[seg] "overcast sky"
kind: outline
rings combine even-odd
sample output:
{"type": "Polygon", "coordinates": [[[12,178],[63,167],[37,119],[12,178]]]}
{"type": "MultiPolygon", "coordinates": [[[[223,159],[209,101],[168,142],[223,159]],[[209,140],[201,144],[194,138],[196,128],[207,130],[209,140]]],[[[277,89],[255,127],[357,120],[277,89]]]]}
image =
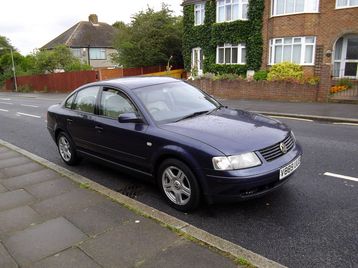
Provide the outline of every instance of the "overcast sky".
{"type": "Polygon", "coordinates": [[[15,47],[24,55],[31,53],[35,49],[41,47],[78,22],[88,20],[88,15],[93,13],[98,15],[99,21],[111,24],[120,20],[127,23],[131,21],[131,16],[141,10],[145,10],[148,5],[156,10],[160,9],[162,2],[167,3],[177,16],[182,14],[181,0],[167,0],[161,1],[155,0],[102,0],[98,1],[88,0],[62,0],[58,1],[44,0],[6,0],[1,2],[0,23],[0,35],[4,36],[10,39],[12,45],[15,47]]]}

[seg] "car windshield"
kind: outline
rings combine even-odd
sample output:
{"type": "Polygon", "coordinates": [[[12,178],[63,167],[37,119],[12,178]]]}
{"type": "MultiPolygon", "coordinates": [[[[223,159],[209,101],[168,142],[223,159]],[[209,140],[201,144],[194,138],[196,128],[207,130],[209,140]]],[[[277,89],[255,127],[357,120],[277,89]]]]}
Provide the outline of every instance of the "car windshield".
{"type": "Polygon", "coordinates": [[[175,82],[173,83],[166,83],[135,89],[134,91],[146,108],[150,114],[157,123],[165,123],[174,122],[201,115],[201,114],[208,113],[220,107],[220,104],[215,100],[189,84],[182,82],[175,82]]]}

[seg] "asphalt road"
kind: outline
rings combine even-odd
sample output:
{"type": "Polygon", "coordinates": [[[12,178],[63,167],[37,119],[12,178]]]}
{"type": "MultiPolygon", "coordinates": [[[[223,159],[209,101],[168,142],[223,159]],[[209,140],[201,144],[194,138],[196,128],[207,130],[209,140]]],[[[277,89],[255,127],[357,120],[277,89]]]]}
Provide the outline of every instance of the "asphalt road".
{"type": "MultiPolygon", "coordinates": [[[[126,194],[138,200],[186,221],[211,233],[229,240],[266,257],[290,267],[358,267],[358,182],[324,175],[327,172],[358,178],[358,126],[338,125],[316,122],[281,119],[293,129],[304,150],[303,165],[283,188],[262,198],[245,202],[210,206],[204,205],[194,213],[184,214],[176,211],[167,206],[155,186],[124,174],[117,170],[86,160],[78,167],[66,167],[74,171],[108,187],[126,194]]],[[[48,106],[58,102],[64,97],[60,95],[44,95],[35,99],[18,95],[0,93],[0,138],[65,167],[60,159],[55,145],[46,129],[46,111],[48,106]]]]}

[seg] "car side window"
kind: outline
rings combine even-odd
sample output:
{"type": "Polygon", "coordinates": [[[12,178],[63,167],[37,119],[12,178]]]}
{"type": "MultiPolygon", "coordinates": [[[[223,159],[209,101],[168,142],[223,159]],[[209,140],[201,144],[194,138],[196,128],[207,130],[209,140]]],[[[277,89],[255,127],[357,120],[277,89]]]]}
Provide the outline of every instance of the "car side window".
{"type": "Polygon", "coordinates": [[[88,87],[78,92],[75,100],[73,109],[76,110],[89,113],[93,113],[95,112],[95,108],[97,95],[99,91],[99,87],[88,87]]]}
{"type": "Polygon", "coordinates": [[[68,98],[65,103],[65,108],[71,109],[72,108],[72,104],[76,95],[77,94],[74,94],[68,98]]]}
{"type": "Polygon", "coordinates": [[[100,115],[117,119],[120,114],[127,113],[131,113],[129,112],[135,113],[136,111],[135,107],[133,105],[129,99],[123,94],[117,90],[108,88],[104,88],[102,94],[101,102],[100,107],[100,115]]]}

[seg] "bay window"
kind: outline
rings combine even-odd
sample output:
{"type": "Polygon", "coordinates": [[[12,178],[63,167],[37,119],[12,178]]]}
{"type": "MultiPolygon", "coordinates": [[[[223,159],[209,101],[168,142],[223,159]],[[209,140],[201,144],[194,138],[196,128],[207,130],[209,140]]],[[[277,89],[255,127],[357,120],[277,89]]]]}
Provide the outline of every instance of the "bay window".
{"type": "Polygon", "coordinates": [[[274,16],[285,15],[299,13],[313,13],[318,12],[319,4],[319,0],[272,0],[272,6],[271,15],[274,16]]]}
{"type": "Polygon", "coordinates": [[[337,0],[336,3],[336,8],[341,8],[354,7],[358,7],[358,0],[337,0]]]}

